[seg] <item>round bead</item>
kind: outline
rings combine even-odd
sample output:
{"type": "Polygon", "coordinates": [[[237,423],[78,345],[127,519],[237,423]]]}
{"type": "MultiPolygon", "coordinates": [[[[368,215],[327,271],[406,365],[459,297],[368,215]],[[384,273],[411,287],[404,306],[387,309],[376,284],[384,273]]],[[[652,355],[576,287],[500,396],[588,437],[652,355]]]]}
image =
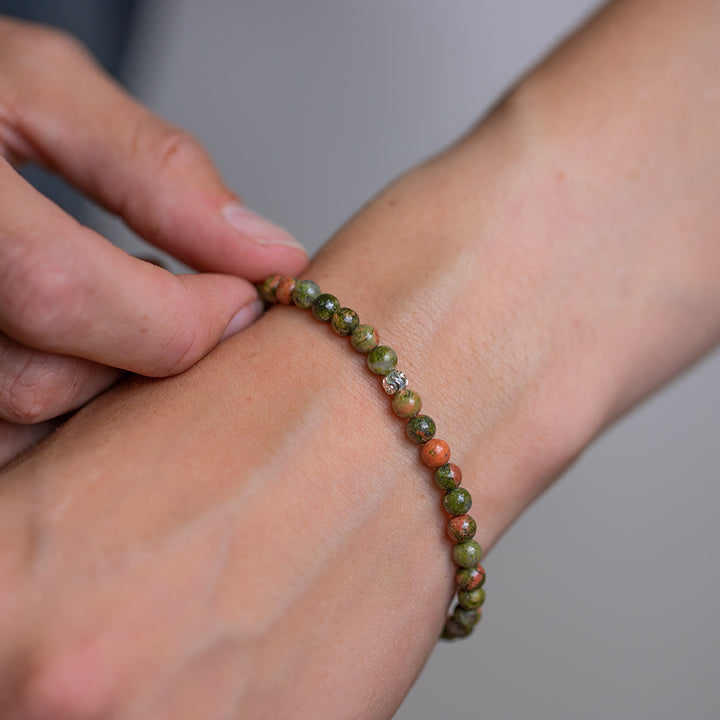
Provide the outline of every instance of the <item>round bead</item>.
{"type": "Polygon", "coordinates": [[[476,625],[480,618],[480,609],[476,608],[468,609],[463,607],[458,604],[455,608],[452,617],[462,626],[466,628],[472,628],[476,625]]]}
{"type": "Polygon", "coordinates": [[[397,356],[394,350],[388,346],[378,346],[369,351],[367,361],[368,368],[374,373],[380,375],[386,375],[396,367],[397,361],[397,356]]]}
{"type": "Polygon", "coordinates": [[[485,572],[482,566],[478,564],[476,567],[466,568],[459,568],[456,574],[455,579],[459,590],[473,590],[483,586],[485,579],[485,572]]]}
{"type": "Polygon", "coordinates": [[[419,413],[422,407],[422,401],[420,396],[412,390],[406,388],[395,394],[392,401],[392,409],[397,416],[403,418],[409,418],[413,417],[419,413]]]}
{"type": "Polygon", "coordinates": [[[349,308],[340,308],[331,316],[331,327],[338,335],[345,336],[350,335],[357,326],[359,322],[359,318],[356,312],[349,308]]]}
{"type": "Polygon", "coordinates": [[[316,298],[311,307],[311,312],[315,318],[322,322],[329,322],[333,315],[339,308],[339,301],[335,296],[327,293],[323,293],[316,298]]]}
{"type": "Polygon", "coordinates": [[[367,325],[359,325],[352,331],[351,338],[351,343],[353,348],[357,351],[363,353],[368,353],[374,348],[378,346],[379,341],[378,334],[374,327],[367,325]]]}
{"type": "Polygon", "coordinates": [[[411,440],[419,444],[427,442],[434,436],[436,429],[434,421],[428,415],[417,415],[409,420],[406,429],[406,433],[411,440]]]}
{"type": "Polygon", "coordinates": [[[482,557],[482,550],[479,544],[473,539],[468,541],[455,545],[452,552],[455,563],[459,566],[465,568],[471,568],[477,565],[480,561],[482,557]]]}
{"type": "Polygon", "coordinates": [[[481,607],[485,600],[485,589],[481,587],[471,591],[458,591],[458,605],[463,608],[468,609],[476,609],[481,607]]]}
{"type": "Polygon", "coordinates": [[[454,639],[468,636],[472,632],[473,626],[467,627],[460,624],[455,618],[451,616],[447,620],[441,635],[442,639],[454,639]]]}
{"type": "Polygon", "coordinates": [[[476,521],[470,515],[464,514],[450,519],[447,525],[447,531],[450,538],[458,542],[465,542],[472,539],[476,533],[477,527],[476,521]]]}
{"type": "Polygon", "coordinates": [[[275,297],[278,302],[284,305],[290,305],[293,303],[292,294],[297,282],[295,278],[289,277],[283,277],[280,281],[275,291],[275,297]]]}
{"type": "Polygon", "coordinates": [[[306,309],[310,308],[314,301],[322,293],[319,287],[315,282],[308,280],[299,280],[296,284],[292,294],[292,298],[295,305],[302,309],[306,309]]]}
{"type": "Polygon", "coordinates": [[[272,275],[267,278],[257,286],[259,297],[266,303],[271,305],[276,303],[276,289],[281,279],[282,279],[280,275],[272,275]]]}
{"type": "Polygon", "coordinates": [[[448,491],[443,498],[443,505],[445,509],[450,515],[459,516],[467,513],[470,509],[472,505],[472,499],[470,494],[466,488],[458,487],[448,491]]]}
{"type": "Polygon", "coordinates": [[[450,457],[450,447],[446,441],[436,438],[432,438],[423,445],[420,452],[421,460],[427,467],[436,468],[447,463],[450,457]]]}
{"type": "Polygon", "coordinates": [[[451,490],[460,485],[462,478],[462,473],[460,468],[456,465],[452,463],[448,463],[436,469],[434,475],[434,479],[437,486],[442,489],[451,490]]]}

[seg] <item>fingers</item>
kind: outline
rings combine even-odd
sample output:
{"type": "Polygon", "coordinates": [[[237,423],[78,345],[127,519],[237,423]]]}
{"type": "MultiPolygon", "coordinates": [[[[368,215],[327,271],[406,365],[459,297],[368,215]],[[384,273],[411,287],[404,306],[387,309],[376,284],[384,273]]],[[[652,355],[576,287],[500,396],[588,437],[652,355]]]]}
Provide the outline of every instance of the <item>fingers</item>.
{"type": "Polygon", "coordinates": [[[2,19],[0,29],[0,141],[7,156],[32,158],[59,172],[114,213],[118,213],[143,237],[199,270],[232,273],[256,281],[273,272],[297,275],[307,263],[307,255],[288,233],[244,208],[223,182],[207,154],[192,136],[151,114],[116,85],[75,41],[53,30],[2,19]]]}
{"type": "Polygon", "coordinates": [[[252,321],[261,311],[255,289],[248,281],[228,275],[206,274],[175,276],[163,269],[127,255],[101,237],[76,222],[20,178],[8,164],[0,160],[0,330],[25,346],[57,354],[69,355],[151,376],[164,376],[185,370],[211,349],[228,329],[233,332],[252,321]]]}
{"type": "Polygon", "coordinates": [[[0,334],[0,419],[13,423],[24,424],[38,423],[78,408],[111,385],[122,375],[122,371],[83,359],[34,350],[17,343],[4,334],[0,334]]]}

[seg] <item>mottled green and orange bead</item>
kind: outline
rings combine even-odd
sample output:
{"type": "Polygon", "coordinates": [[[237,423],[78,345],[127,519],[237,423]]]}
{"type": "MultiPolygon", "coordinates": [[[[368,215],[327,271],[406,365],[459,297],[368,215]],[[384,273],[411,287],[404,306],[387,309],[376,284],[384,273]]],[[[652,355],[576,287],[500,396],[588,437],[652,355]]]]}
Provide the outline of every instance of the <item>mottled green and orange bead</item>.
{"type": "Polygon", "coordinates": [[[463,627],[472,629],[479,621],[481,616],[480,608],[465,608],[458,604],[455,608],[452,617],[463,627]]]}
{"type": "Polygon", "coordinates": [[[472,499],[468,490],[462,487],[457,487],[446,492],[443,498],[443,505],[445,509],[450,515],[459,516],[467,513],[470,509],[472,505],[472,499]]]}
{"type": "Polygon", "coordinates": [[[257,286],[259,297],[266,303],[270,305],[274,304],[276,301],[276,290],[283,276],[277,274],[268,277],[257,286]]]}
{"type": "Polygon", "coordinates": [[[465,542],[472,539],[475,535],[477,528],[476,522],[470,515],[464,514],[450,519],[447,525],[447,531],[450,538],[458,542],[465,542]]]}
{"type": "Polygon", "coordinates": [[[393,411],[398,417],[405,418],[410,418],[418,415],[422,407],[422,401],[420,395],[408,388],[406,388],[396,393],[393,397],[392,404],[393,411]]]}
{"type": "Polygon", "coordinates": [[[481,607],[485,601],[486,594],[484,588],[481,587],[471,591],[462,590],[458,592],[458,605],[463,608],[468,609],[476,609],[481,607]]]}
{"type": "Polygon", "coordinates": [[[397,364],[397,356],[394,350],[388,346],[381,345],[374,348],[368,353],[367,360],[368,368],[374,373],[383,376],[394,370],[397,364]]]}
{"type": "Polygon", "coordinates": [[[311,307],[313,303],[321,293],[320,287],[315,282],[308,280],[299,280],[296,284],[292,294],[292,298],[295,305],[302,309],[307,309],[311,307]]]}
{"type": "Polygon", "coordinates": [[[334,295],[327,293],[321,293],[314,301],[311,307],[311,312],[316,319],[322,322],[329,322],[335,312],[339,309],[340,305],[338,300],[334,295]]]}
{"type": "Polygon", "coordinates": [[[456,573],[455,579],[459,590],[474,590],[483,586],[485,579],[485,570],[479,563],[477,566],[468,568],[459,568],[456,573]]]}
{"type": "Polygon", "coordinates": [[[446,490],[450,490],[460,485],[462,478],[462,472],[460,468],[453,463],[448,463],[436,469],[434,473],[434,481],[439,488],[446,490]]]}
{"type": "Polygon", "coordinates": [[[351,332],[351,343],[353,348],[358,352],[366,354],[379,345],[379,338],[376,330],[372,325],[360,324],[351,332]]]}
{"type": "Polygon", "coordinates": [[[330,322],[332,328],[334,332],[341,336],[349,336],[359,324],[359,318],[356,312],[349,308],[340,308],[332,314],[330,322]]]}
{"type": "Polygon", "coordinates": [[[420,444],[424,443],[431,439],[435,434],[436,429],[435,422],[428,415],[416,415],[409,420],[406,427],[406,435],[414,442],[420,444]]]}
{"type": "Polygon", "coordinates": [[[474,539],[454,545],[452,554],[453,559],[458,566],[466,568],[476,567],[482,558],[482,550],[479,544],[474,539]]]}
{"type": "Polygon", "coordinates": [[[473,626],[467,627],[461,624],[456,618],[451,616],[447,620],[441,635],[442,639],[455,639],[469,636],[473,629],[473,626]]]}

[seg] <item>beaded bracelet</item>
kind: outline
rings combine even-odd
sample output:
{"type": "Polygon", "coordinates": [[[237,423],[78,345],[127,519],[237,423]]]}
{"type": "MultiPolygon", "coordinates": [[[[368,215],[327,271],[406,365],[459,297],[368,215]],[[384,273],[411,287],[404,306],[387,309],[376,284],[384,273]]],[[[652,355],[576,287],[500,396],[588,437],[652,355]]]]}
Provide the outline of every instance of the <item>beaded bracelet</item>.
{"type": "Polygon", "coordinates": [[[420,395],[407,387],[408,382],[404,373],[396,369],[397,355],[391,347],[379,344],[378,333],[373,326],[360,324],[357,313],[350,308],[342,307],[335,296],[322,292],[314,281],[272,275],[257,286],[260,297],[268,305],[294,305],[302,309],[310,309],[314,317],[320,321],[329,323],[334,332],[341,336],[349,336],[353,349],[367,355],[367,367],[375,374],[382,376],[382,386],[386,393],[392,396],[392,409],[396,416],[407,420],[406,432],[409,439],[420,445],[420,456],[423,463],[433,471],[435,484],[444,492],[443,507],[451,517],[447,525],[447,533],[455,543],[451,555],[458,568],[455,576],[458,601],[451,615],[447,618],[441,637],[445,639],[453,639],[468,636],[481,617],[485,594],[484,588],[485,572],[480,563],[482,552],[480,545],[473,539],[477,528],[475,520],[467,514],[472,504],[470,493],[460,486],[462,474],[458,466],[450,462],[450,449],[448,443],[435,437],[436,427],[431,417],[420,413],[422,406],[420,395]]]}

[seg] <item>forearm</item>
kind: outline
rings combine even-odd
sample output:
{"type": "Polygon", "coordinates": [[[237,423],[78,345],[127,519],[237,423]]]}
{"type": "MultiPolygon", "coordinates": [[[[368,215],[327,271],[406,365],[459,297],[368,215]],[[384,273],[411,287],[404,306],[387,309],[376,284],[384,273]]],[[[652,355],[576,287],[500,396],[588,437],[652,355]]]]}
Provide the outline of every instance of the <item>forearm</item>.
{"type": "MultiPolygon", "coordinates": [[[[606,424],[717,341],[720,323],[717,183],[717,98],[708,79],[717,63],[712,42],[701,42],[718,15],[712,3],[625,2],[612,8],[520,85],[482,125],[456,146],[390,185],[325,247],[306,274],[379,329],[381,339],[396,348],[403,368],[464,472],[485,549],[606,424]]],[[[280,715],[310,691],[322,695],[317,669],[330,690],[364,663],[362,677],[337,717],[359,715],[366,697],[380,698],[368,717],[386,717],[412,681],[441,626],[452,583],[437,494],[361,357],[324,327],[294,308],[277,308],[242,335],[225,343],[186,374],[168,381],[127,383],[81,412],[35,454],[5,474],[1,492],[2,531],[14,534],[3,572],[19,576],[42,531],[43,556],[31,578],[46,589],[56,587],[58,620],[43,648],[58,646],[103,609],[113,573],[132,580],[123,588],[146,587],[127,607],[114,603],[100,643],[89,632],[64,669],[124,646],[127,625],[154,638],[153,651],[139,657],[127,676],[154,677],[176,647],[170,638],[207,601],[215,628],[254,661],[232,671],[247,681],[250,697],[272,696],[280,715]],[[154,614],[153,593],[169,592],[186,614],[154,614]],[[72,604],[77,582],[83,587],[83,605],[72,604]],[[290,684],[283,668],[300,668],[290,684]],[[403,667],[395,663],[397,647],[403,647],[403,667]]],[[[26,596],[6,597],[0,635],[17,638],[34,616],[26,596]]]]}

